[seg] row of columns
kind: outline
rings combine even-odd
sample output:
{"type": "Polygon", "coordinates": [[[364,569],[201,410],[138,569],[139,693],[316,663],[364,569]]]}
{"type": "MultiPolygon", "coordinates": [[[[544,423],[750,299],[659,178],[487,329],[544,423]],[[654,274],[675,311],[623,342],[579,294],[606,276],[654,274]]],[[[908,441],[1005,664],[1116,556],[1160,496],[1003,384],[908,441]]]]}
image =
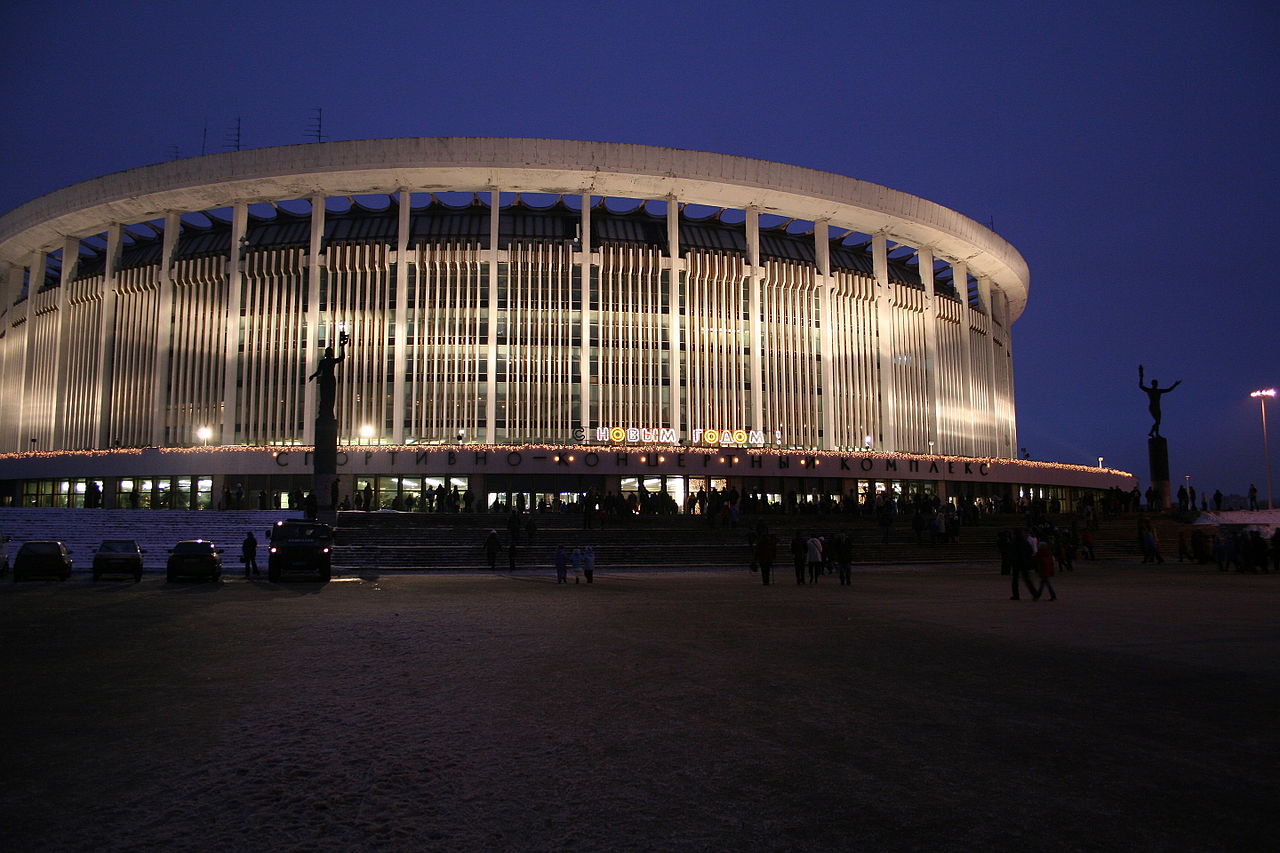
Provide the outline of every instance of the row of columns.
{"type": "MultiPolygon", "coordinates": [[[[248,218],[247,202],[233,204],[225,322],[222,443],[234,442],[238,403],[238,365],[243,265],[248,218]]],[[[880,418],[879,450],[896,450],[896,396],[893,389],[892,288],[889,277],[887,235],[878,232],[871,238],[878,338],[880,418]]],[[[108,227],[100,319],[97,385],[99,396],[98,447],[110,447],[114,335],[122,225],[108,227]]],[[[765,274],[760,248],[759,209],[747,208],[745,224],[747,245],[751,390],[749,409],[753,428],[764,429],[762,296],[765,274]]],[[[685,269],[679,246],[678,200],[667,198],[667,233],[670,426],[679,433],[686,419],[682,410],[680,288],[685,269]]],[[[498,278],[500,189],[490,189],[486,429],[485,442],[496,443],[498,278]]],[[[580,413],[582,429],[591,429],[590,299],[594,269],[591,236],[591,195],[582,195],[580,281],[581,292],[580,413]]],[[[835,392],[832,325],[834,280],[830,267],[829,224],[823,220],[813,224],[822,348],[821,372],[824,394],[831,398],[835,392]]],[[[926,293],[926,367],[931,435],[939,435],[938,325],[932,249],[918,248],[920,277],[926,293]]],[[[307,352],[314,355],[318,343],[323,242],[326,197],[312,196],[308,261],[307,352]]],[[[79,239],[67,238],[63,247],[58,333],[58,384],[50,433],[60,445],[58,425],[65,401],[63,329],[67,296],[79,249],[79,239]]],[[[152,444],[164,446],[171,325],[163,319],[157,324],[152,444]]],[[[966,264],[952,262],[962,309],[963,368],[970,410],[994,411],[995,399],[977,400],[973,379],[966,264]]],[[[409,266],[410,191],[397,190],[396,311],[406,313],[409,266]]],[[[395,324],[392,444],[404,443],[406,324],[401,315],[395,324]]],[[[172,265],[181,223],[179,212],[166,213],[159,276],[159,317],[169,317],[173,303],[172,265]]],[[[19,425],[27,412],[34,341],[34,299],[28,297],[19,425]]],[[[304,444],[314,442],[312,417],[316,402],[315,385],[307,382],[304,400],[304,444]]],[[[10,266],[4,303],[11,308],[21,286],[22,267],[10,266]]],[[[43,279],[47,254],[38,251],[30,265],[31,297],[43,279]]],[[[833,406],[824,404],[822,424],[826,447],[832,448],[835,429],[833,406]]],[[[989,278],[978,278],[980,300],[991,317],[993,292],[989,278]]],[[[998,376],[994,341],[988,348],[992,381],[998,376]]],[[[971,425],[969,439],[972,447],[976,438],[971,425]]]]}

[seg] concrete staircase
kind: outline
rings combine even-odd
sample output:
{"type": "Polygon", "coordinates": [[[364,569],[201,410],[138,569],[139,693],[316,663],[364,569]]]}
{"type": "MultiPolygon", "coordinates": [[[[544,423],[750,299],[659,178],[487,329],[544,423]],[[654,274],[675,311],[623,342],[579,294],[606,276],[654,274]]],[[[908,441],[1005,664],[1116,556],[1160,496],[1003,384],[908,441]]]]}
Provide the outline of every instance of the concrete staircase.
{"type": "MultiPolygon", "coordinates": [[[[592,544],[600,569],[745,568],[749,562],[746,525],[762,519],[779,539],[777,569],[790,571],[789,544],[794,533],[825,535],[843,532],[853,537],[855,565],[995,563],[999,559],[994,541],[999,530],[1024,524],[1021,516],[988,516],[980,526],[962,528],[958,544],[917,544],[906,520],[899,518],[886,545],[873,519],[847,515],[765,515],[741,521],[737,527],[710,526],[703,518],[682,516],[635,516],[584,531],[580,514],[535,514],[537,532],[531,545],[522,531],[516,557],[518,568],[550,568],[557,545],[571,549],[592,544]]],[[[183,539],[205,538],[224,549],[225,572],[239,571],[239,546],[250,529],[259,539],[259,564],[266,570],[266,532],[276,520],[298,516],[292,511],[167,511],[0,508],[0,534],[11,538],[7,546],[10,559],[22,542],[34,539],[60,539],[73,551],[74,573],[88,573],[95,548],[104,539],[137,539],[144,549],[147,572],[162,571],[172,544],[183,539]]],[[[449,514],[340,512],[334,572],[488,569],[482,547],[489,530],[496,529],[504,545],[497,567],[507,569],[507,514],[449,514]]],[[[1095,534],[1100,562],[1136,563],[1139,559],[1136,514],[1104,520],[1095,534]]],[[[1164,515],[1155,518],[1165,560],[1176,561],[1177,533],[1194,529],[1164,515]]]]}

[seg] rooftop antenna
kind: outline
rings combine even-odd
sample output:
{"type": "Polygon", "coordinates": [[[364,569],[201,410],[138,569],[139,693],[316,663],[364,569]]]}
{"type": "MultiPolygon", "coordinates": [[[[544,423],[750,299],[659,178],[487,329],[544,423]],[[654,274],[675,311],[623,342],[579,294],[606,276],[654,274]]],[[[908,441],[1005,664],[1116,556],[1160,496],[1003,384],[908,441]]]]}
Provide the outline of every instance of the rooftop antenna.
{"type": "Polygon", "coordinates": [[[224,148],[236,151],[240,151],[242,146],[242,139],[241,132],[242,126],[240,117],[237,117],[234,128],[229,130],[224,137],[224,148]]]}
{"type": "Polygon", "coordinates": [[[309,118],[306,135],[314,142],[319,143],[325,141],[326,138],[323,132],[323,109],[317,106],[309,118]]]}
{"type": "Polygon", "coordinates": [[[176,144],[169,146],[169,159],[174,160],[181,159],[182,155],[180,146],[176,144]]]}
{"type": "Polygon", "coordinates": [[[205,156],[207,152],[208,124],[207,116],[204,121],[202,136],[201,152],[201,156],[205,156]]]}

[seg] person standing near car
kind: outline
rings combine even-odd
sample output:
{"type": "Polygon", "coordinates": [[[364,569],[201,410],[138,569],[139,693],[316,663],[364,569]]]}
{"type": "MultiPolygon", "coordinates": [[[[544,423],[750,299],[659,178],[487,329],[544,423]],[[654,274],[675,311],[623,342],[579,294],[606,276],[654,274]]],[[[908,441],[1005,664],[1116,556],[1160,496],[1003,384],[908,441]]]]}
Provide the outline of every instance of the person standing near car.
{"type": "Polygon", "coordinates": [[[250,571],[255,576],[260,576],[260,572],[256,560],[257,540],[252,531],[248,531],[242,545],[242,561],[244,564],[244,575],[246,579],[250,579],[250,571]]]}

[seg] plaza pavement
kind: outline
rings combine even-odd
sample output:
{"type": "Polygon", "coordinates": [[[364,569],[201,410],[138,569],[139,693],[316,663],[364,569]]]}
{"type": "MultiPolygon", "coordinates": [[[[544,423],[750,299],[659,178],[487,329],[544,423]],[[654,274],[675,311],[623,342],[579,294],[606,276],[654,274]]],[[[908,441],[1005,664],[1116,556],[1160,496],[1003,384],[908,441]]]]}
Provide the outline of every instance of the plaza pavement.
{"type": "Polygon", "coordinates": [[[220,584],[45,582],[0,585],[1,710],[0,805],[6,850],[955,850],[1273,850],[1276,816],[1280,576],[1223,574],[1208,566],[1089,564],[1056,579],[1059,601],[1007,601],[1009,582],[990,565],[861,569],[847,589],[828,576],[816,587],[797,587],[784,571],[771,588],[744,571],[598,572],[596,584],[556,585],[549,573],[352,575],[325,586],[226,580],[220,584]]]}

